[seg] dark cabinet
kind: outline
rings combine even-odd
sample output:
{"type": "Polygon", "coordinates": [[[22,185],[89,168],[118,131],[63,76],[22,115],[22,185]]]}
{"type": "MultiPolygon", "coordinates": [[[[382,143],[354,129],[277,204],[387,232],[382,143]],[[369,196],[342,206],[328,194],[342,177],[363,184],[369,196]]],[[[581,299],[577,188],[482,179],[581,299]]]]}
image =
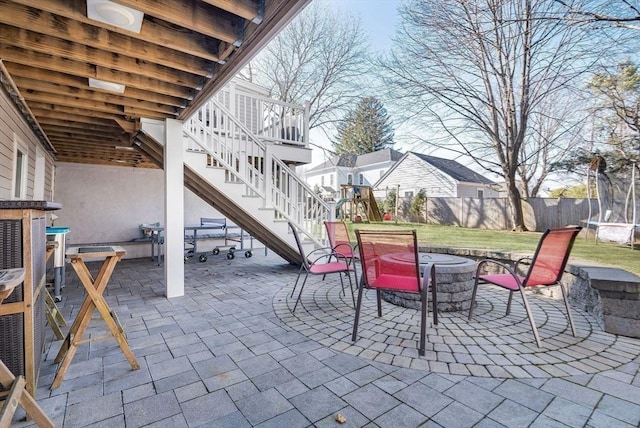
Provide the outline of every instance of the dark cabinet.
{"type": "Polygon", "coordinates": [[[0,269],[25,267],[25,280],[0,306],[0,358],[15,375],[24,375],[28,391],[35,396],[37,382],[45,341],[46,313],[44,288],[46,279],[46,266],[45,261],[46,239],[45,231],[46,225],[45,209],[50,209],[51,203],[40,201],[0,201],[0,269]]]}

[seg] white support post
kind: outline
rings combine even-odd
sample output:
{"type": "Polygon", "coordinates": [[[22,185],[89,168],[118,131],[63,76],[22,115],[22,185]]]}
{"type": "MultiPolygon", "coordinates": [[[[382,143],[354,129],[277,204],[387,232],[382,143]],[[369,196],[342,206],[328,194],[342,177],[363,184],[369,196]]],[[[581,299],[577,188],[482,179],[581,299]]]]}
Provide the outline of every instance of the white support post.
{"type": "Polygon", "coordinates": [[[166,298],[184,296],[184,173],[183,122],[173,119],[166,119],[165,124],[164,161],[165,193],[165,261],[164,265],[166,286],[166,298]]]}
{"type": "Polygon", "coordinates": [[[336,221],[336,210],[337,202],[333,201],[328,201],[327,203],[329,207],[329,215],[328,220],[331,221],[336,221]]]}
{"type": "Polygon", "coordinates": [[[310,141],[309,134],[310,131],[309,126],[309,120],[308,120],[310,113],[310,102],[306,101],[303,105],[304,109],[304,119],[306,120],[303,120],[304,124],[303,135],[304,143],[304,147],[309,148],[310,141]]]}

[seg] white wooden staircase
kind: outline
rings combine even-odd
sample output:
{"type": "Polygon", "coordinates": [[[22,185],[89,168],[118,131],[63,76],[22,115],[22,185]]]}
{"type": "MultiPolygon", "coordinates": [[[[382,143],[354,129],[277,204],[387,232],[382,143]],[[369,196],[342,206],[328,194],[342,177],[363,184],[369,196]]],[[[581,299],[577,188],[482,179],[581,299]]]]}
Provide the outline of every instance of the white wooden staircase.
{"type": "MultiPolygon", "coordinates": [[[[265,98],[224,90],[214,97],[184,124],[184,180],[185,186],[236,224],[290,263],[299,263],[298,249],[288,227],[289,220],[298,227],[311,245],[325,245],[326,239],[323,221],[331,218],[331,208],[277,156],[284,156],[296,163],[296,151],[307,150],[304,141],[307,133],[305,108],[265,98]]],[[[159,165],[163,166],[163,147],[143,125],[142,129],[136,136],[135,145],[159,165]]]]}

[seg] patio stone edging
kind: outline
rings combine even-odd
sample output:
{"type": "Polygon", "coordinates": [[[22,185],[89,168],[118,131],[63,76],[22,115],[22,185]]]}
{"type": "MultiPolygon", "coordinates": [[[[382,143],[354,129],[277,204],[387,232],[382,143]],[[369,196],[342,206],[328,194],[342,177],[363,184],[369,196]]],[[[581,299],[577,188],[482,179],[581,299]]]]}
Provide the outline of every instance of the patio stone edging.
{"type": "MultiPolygon", "coordinates": [[[[569,289],[569,299],[571,304],[593,315],[605,332],[629,337],[640,338],[640,277],[622,269],[612,267],[589,265],[579,262],[569,262],[566,269],[569,276],[565,275],[564,280],[569,289]]],[[[497,250],[460,248],[461,247],[425,246],[420,245],[420,251],[455,255],[477,259],[487,258],[505,262],[513,262],[530,254],[497,250]]],[[[554,297],[553,291],[544,294],[554,297]]]]}
{"type": "Polygon", "coordinates": [[[640,278],[633,274],[617,268],[601,267],[583,267],[589,278],[591,287],[597,290],[600,296],[604,325],[604,330],[610,333],[631,337],[640,338],[640,278]]]}

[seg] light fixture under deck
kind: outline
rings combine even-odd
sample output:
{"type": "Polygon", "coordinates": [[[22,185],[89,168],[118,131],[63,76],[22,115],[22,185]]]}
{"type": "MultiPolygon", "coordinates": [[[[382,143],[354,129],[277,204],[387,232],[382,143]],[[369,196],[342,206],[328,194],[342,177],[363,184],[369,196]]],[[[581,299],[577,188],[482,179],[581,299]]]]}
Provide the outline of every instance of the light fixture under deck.
{"type": "Polygon", "coordinates": [[[124,93],[125,87],[124,85],[112,82],[109,82],[93,78],[89,78],[89,87],[93,88],[100,89],[121,94],[124,93]]]}
{"type": "Polygon", "coordinates": [[[108,0],[87,0],[87,17],[91,19],[131,31],[138,33],[140,32],[144,14],[136,9],[130,8],[108,0]]]}

